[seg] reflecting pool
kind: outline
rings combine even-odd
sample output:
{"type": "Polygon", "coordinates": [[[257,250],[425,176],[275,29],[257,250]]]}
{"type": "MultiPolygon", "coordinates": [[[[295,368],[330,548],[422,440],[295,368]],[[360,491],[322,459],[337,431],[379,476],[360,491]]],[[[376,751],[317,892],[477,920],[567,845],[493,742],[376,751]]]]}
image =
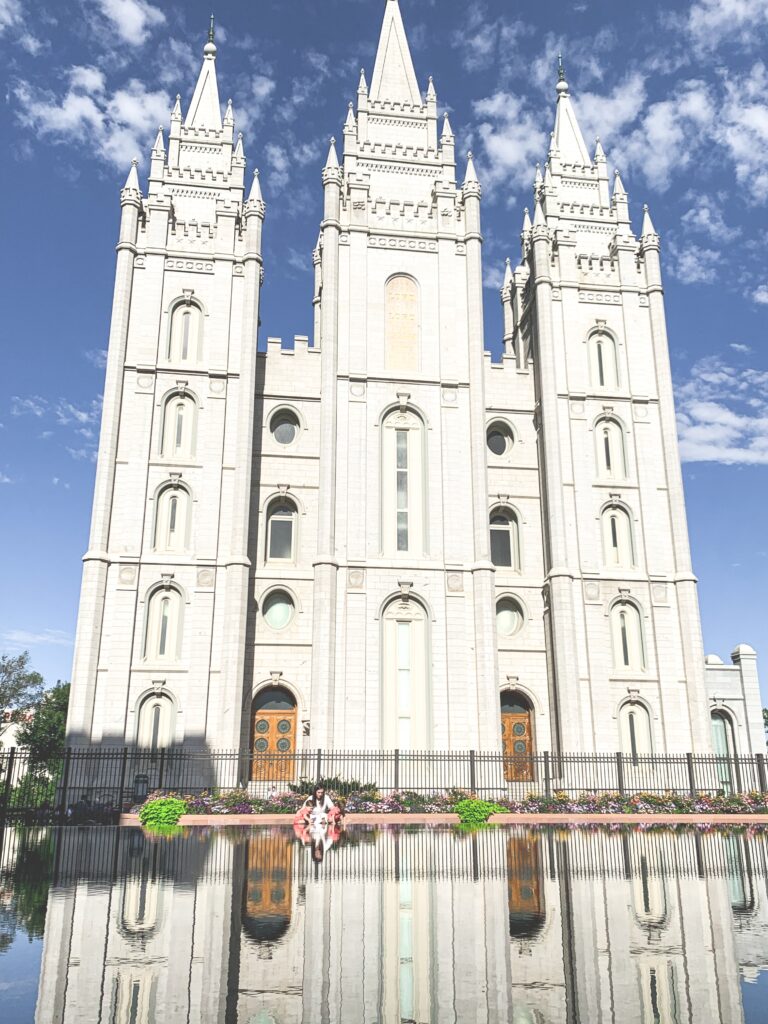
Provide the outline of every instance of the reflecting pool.
{"type": "Polygon", "coordinates": [[[764,834],[493,828],[469,835],[449,829],[351,829],[331,845],[286,829],[190,829],[170,838],[147,838],[140,830],[102,828],[7,830],[0,834],[0,1020],[5,1024],[175,1024],[199,1022],[230,1024],[415,1024],[461,1022],[504,1024],[603,1024],[767,1024],[768,1011],[768,840],[764,834]]]}

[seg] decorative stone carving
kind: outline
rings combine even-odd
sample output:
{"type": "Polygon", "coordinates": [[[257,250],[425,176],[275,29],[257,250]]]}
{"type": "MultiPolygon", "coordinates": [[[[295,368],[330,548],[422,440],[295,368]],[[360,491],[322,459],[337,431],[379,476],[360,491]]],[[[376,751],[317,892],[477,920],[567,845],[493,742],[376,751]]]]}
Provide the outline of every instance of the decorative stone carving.
{"type": "Polygon", "coordinates": [[[622,297],[620,293],[581,291],[579,293],[579,301],[583,303],[592,303],[618,305],[622,305],[622,297]]]}
{"type": "Polygon", "coordinates": [[[586,600],[591,601],[599,601],[600,597],[600,585],[596,582],[589,581],[585,583],[584,590],[586,600]]]}
{"type": "Polygon", "coordinates": [[[652,597],[655,604],[662,604],[667,602],[668,596],[668,589],[666,583],[654,583],[652,587],[652,597]]]}
{"type": "Polygon", "coordinates": [[[464,589],[463,575],[460,573],[449,573],[447,577],[447,588],[449,593],[462,593],[464,589]]]}
{"type": "Polygon", "coordinates": [[[152,388],[154,379],[153,376],[146,374],[140,374],[137,379],[137,384],[140,389],[144,390],[148,390],[152,388]]]}
{"type": "Polygon", "coordinates": [[[213,569],[208,568],[198,569],[197,576],[197,583],[199,587],[205,588],[209,588],[213,587],[215,580],[215,573],[213,569]]]}
{"type": "Polygon", "coordinates": [[[133,585],[136,581],[137,571],[135,566],[131,565],[122,565],[119,571],[119,583],[127,585],[133,585]]]}
{"type": "Polygon", "coordinates": [[[360,590],[364,588],[366,576],[365,575],[365,571],[361,569],[350,569],[348,572],[348,588],[352,590],[360,590]]]}
{"type": "Polygon", "coordinates": [[[366,397],[366,383],[358,381],[350,383],[350,395],[354,398],[360,399],[366,397]]]}

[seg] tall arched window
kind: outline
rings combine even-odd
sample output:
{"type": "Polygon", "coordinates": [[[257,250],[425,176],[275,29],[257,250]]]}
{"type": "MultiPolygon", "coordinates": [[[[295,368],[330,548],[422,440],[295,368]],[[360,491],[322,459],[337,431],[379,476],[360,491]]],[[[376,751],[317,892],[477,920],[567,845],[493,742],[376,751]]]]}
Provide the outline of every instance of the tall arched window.
{"type": "Polygon", "coordinates": [[[178,364],[198,363],[202,357],[202,332],[203,318],[201,308],[190,299],[179,302],[174,307],[172,311],[166,354],[168,361],[178,364]]]}
{"type": "Polygon", "coordinates": [[[385,287],[385,366],[388,371],[418,372],[420,368],[420,302],[418,285],[411,277],[404,275],[397,275],[388,280],[385,287]]]}
{"type": "Polygon", "coordinates": [[[196,404],[189,395],[174,394],[165,402],[162,437],[162,456],[174,460],[191,458],[195,454],[196,442],[196,404]]]}
{"type": "Polygon", "coordinates": [[[420,417],[409,409],[392,412],[384,421],[382,436],[382,547],[385,554],[393,555],[406,553],[420,555],[426,553],[426,470],[424,452],[424,425],[420,417]]]}
{"type": "Polygon", "coordinates": [[[604,563],[608,568],[631,568],[635,563],[631,522],[629,515],[622,507],[612,506],[605,509],[602,514],[602,524],[604,563]]]}
{"type": "Polygon", "coordinates": [[[627,465],[624,432],[621,426],[615,419],[601,419],[596,426],[597,459],[599,475],[605,479],[622,480],[627,477],[627,465]]]}
{"type": "Polygon", "coordinates": [[[714,753],[720,759],[717,763],[718,776],[722,789],[727,793],[732,793],[734,789],[732,761],[736,756],[736,746],[732,720],[726,712],[716,710],[711,713],[711,725],[714,753]]]}
{"type": "Polygon", "coordinates": [[[639,610],[633,603],[626,601],[619,601],[613,607],[610,614],[614,657],[614,665],[617,670],[643,671],[646,667],[641,616],[639,610]]]}
{"type": "Polygon", "coordinates": [[[144,651],[144,658],[151,661],[165,661],[170,662],[179,660],[182,636],[182,598],[178,590],[173,587],[163,587],[153,591],[147,603],[147,612],[144,651]]]}
{"type": "Polygon", "coordinates": [[[619,715],[621,750],[636,766],[639,762],[639,758],[649,756],[653,753],[652,733],[650,716],[645,706],[639,703],[628,702],[622,705],[619,715]]]}
{"type": "Polygon", "coordinates": [[[296,556],[297,524],[298,518],[297,509],[294,503],[288,499],[281,498],[274,501],[269,505],[267,513],[267,542],[266,557],[267,561],[294,561],[296,556]]]}
{"type": "Polygon", "coordinates": [[[508,567],[520,572],[521,559],[520,554],[520,537],[519,522],[515,513],[511,509],[502,508],[492,511],[490,518],[491,561],[496,567],[508,567]]]}
{"type": "Polygon", "coordinates": [[[650,862],[648,854],[644,852],[640,856],[635,872],[632,877],[632,892],[634,913],[637,922],[651,933],[664,927],[667,921],[667,899],[663,867],[663,862],[659,863],[660,858],[654,856],[650,862]]]}
{"type": "Polygon", "coordinates": [[[154,750],[162,749],[172,745],[174,737],[174,720],[175,716],[173,703],[166,694],[152,694],[142,702],[139,710],[137,734],[137,745],[143,749],[154,750]]]}
{"type": "Polygon", "coordinates": [[[611,335],[601,332],[594,332],[589,340],[591,381],[594,387],[615,389],[619,384],[618,369],[617,348],[615,340],[611,335]]]}
{"type": "Polygon", "coordinates": [[[170,485],[163,488],[159,493],[156,500],[155,519],[153,535],[153,547],[155,551],[163,553],[176,553],[185,551],[189,546],[189,534],[191,505],[190,496],[185,487],[170,485]]]}
{"type": "Polygon", "coordinates": [[[431,721],[430,706],[428,622],[425,610],[419,602],[413,599],[395,600],[387,606],[382,619],[383,676],[382,683],[382,741],[384,749],[427,749],[431,747],[431,721]]]}

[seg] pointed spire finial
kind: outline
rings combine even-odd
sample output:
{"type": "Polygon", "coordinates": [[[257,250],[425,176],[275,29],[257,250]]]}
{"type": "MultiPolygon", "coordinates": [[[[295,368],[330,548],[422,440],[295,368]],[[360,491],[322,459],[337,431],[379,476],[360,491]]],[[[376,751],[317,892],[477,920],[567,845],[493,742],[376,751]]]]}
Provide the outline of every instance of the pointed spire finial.
{"type": "Polygon", "coordinates": [[[131,163],[131,168],[124,186],[124,190],[132,190],[140,193],[140,186],[138,174],[138,169],[139,163],[138,159],[134,158],[131,163]]]}
{"type": "Polygon", "coordinates": [[[159,127],[155,142],[153,149],[154,154],[165,154],[164,132],[164,128],[161,124],[159,127]]]}
{"type": "Polygon", "coordinates": [[[479,184],[474,164],[472,151],[467,152],[467,167],[464,181],[464,185],[473,184],[479,184]]]}
{"type": "Polygon", "coordinates": [[[443,127],[441,138],[441,142],[452,141],[454,137],[447,110],[444,114],[443,127]]]}
{"type": "Polygon", "coordinates": [[[207,57],[215,57],[217,53],[217,48],[215,44],[215,18],[212,12],[210,19],[210,23],[207,40],[204,50],[204,55],[207,57]]]}
{"type": "Polygon", "coordinates": [[[562,52],[558,56],[558,80],[564,82],[566,78],[564,66],[562,52]]]}
{"type": "Polygon", "coordinates": [[[614,169],[614,186],[613,193],[614,197],[619,196],[626,197],[626,192],[618,168],[614,169]]]}
{"type": "Polygon", "coordinates": [[[215,15],[211,12],[210,20],[210,24],[208,37],[208,41],[212,43],[215,42],[215,15]]]}
{"type": "Polygon", "coordinates": [[[546,227],[547,223],[542,203],[539,197],[536,202],[534,219],[533,222],[533,227],[546,227]]]}
{"type": "Polygon", "coordinates": [[[368,87],[364,68],[361,68],[360,73],[360,79],[358,89],[358,93],[364,94],[368,94],[368,87]]]}
{"type": "Polygon", "coordinates": [[[652,235],[658,235],[651,218],[649,208],[646,203],[643,208],[643,213],[644,211],[641,233],[641,237],[652,235]]]}
{"type": "Polygon", "coordinates": [[[263,202],[263,198],[260,183],[259,169],[255,169],[254,171],[251,189],[249,196],[249,202],[254,201],[263,202]]]}
{"type": "Polygon", "coordinates": [[[511,261],[509,257],[507,257],[505,263],[505,270],[504,274],[503,285],[505,288],[511,285],[513,278],[511,265],[511,261]]]}
{"type": "Polygon", "coordinates": [[[605,152],[601,143],[600,137],[597,137],[595,141],[595,154],[594,158],[595,162],[601,161],[605,161],[606,157],[605,152]]]}
{"type": "Polygon", "coordinates": [[[331,136],[328,157],[325,166],[325,170],[339,169],[339,165],[338,156],[336,150],[336,138],[331,136]]]}
{"type": "Polygon", "coordinates": [[[432,76],[429,76],[427,95],[427,100],[436,100],[437,96],[432,76]]]}
{"type": "Polygon", "coordinates": [[[524,211],[523,228],[522,228],[524,235],[530,232],[532,225],[529,208],[527,206],[524,211]]]}

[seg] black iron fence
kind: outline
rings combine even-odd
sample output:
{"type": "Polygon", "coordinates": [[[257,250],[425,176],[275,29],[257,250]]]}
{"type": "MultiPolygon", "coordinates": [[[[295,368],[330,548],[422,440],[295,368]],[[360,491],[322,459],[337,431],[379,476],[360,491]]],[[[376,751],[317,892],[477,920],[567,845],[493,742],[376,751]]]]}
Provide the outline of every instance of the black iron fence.
{"type": "Polygon", "coordinates": [[[428,795],[460,790],[488,799],[523,799],[564,793],[571,797],[615,792],[621,795],[674,793],[689,796],[760,793],[768,796],[768,778],[765,755],[736,758],[707,755],[634,756],[622,754],[539,754],[510,756],[495,752],[465,751],[373,751],[305,750],[288,754],[177,748],[157,750],[111,747],[69,748],[54,768],[37,765],[27,749],[0,750],[0,817],[19,816],[43,821],[64,817],[74,806],[85,807],[92,815],[129,808],[157,789],[193,795],[208,791],[243,791],[255,798],[288,791],[307,792],[318,779],[339,796],[355,792],[381,798],[403,790],[428,795]]]}

